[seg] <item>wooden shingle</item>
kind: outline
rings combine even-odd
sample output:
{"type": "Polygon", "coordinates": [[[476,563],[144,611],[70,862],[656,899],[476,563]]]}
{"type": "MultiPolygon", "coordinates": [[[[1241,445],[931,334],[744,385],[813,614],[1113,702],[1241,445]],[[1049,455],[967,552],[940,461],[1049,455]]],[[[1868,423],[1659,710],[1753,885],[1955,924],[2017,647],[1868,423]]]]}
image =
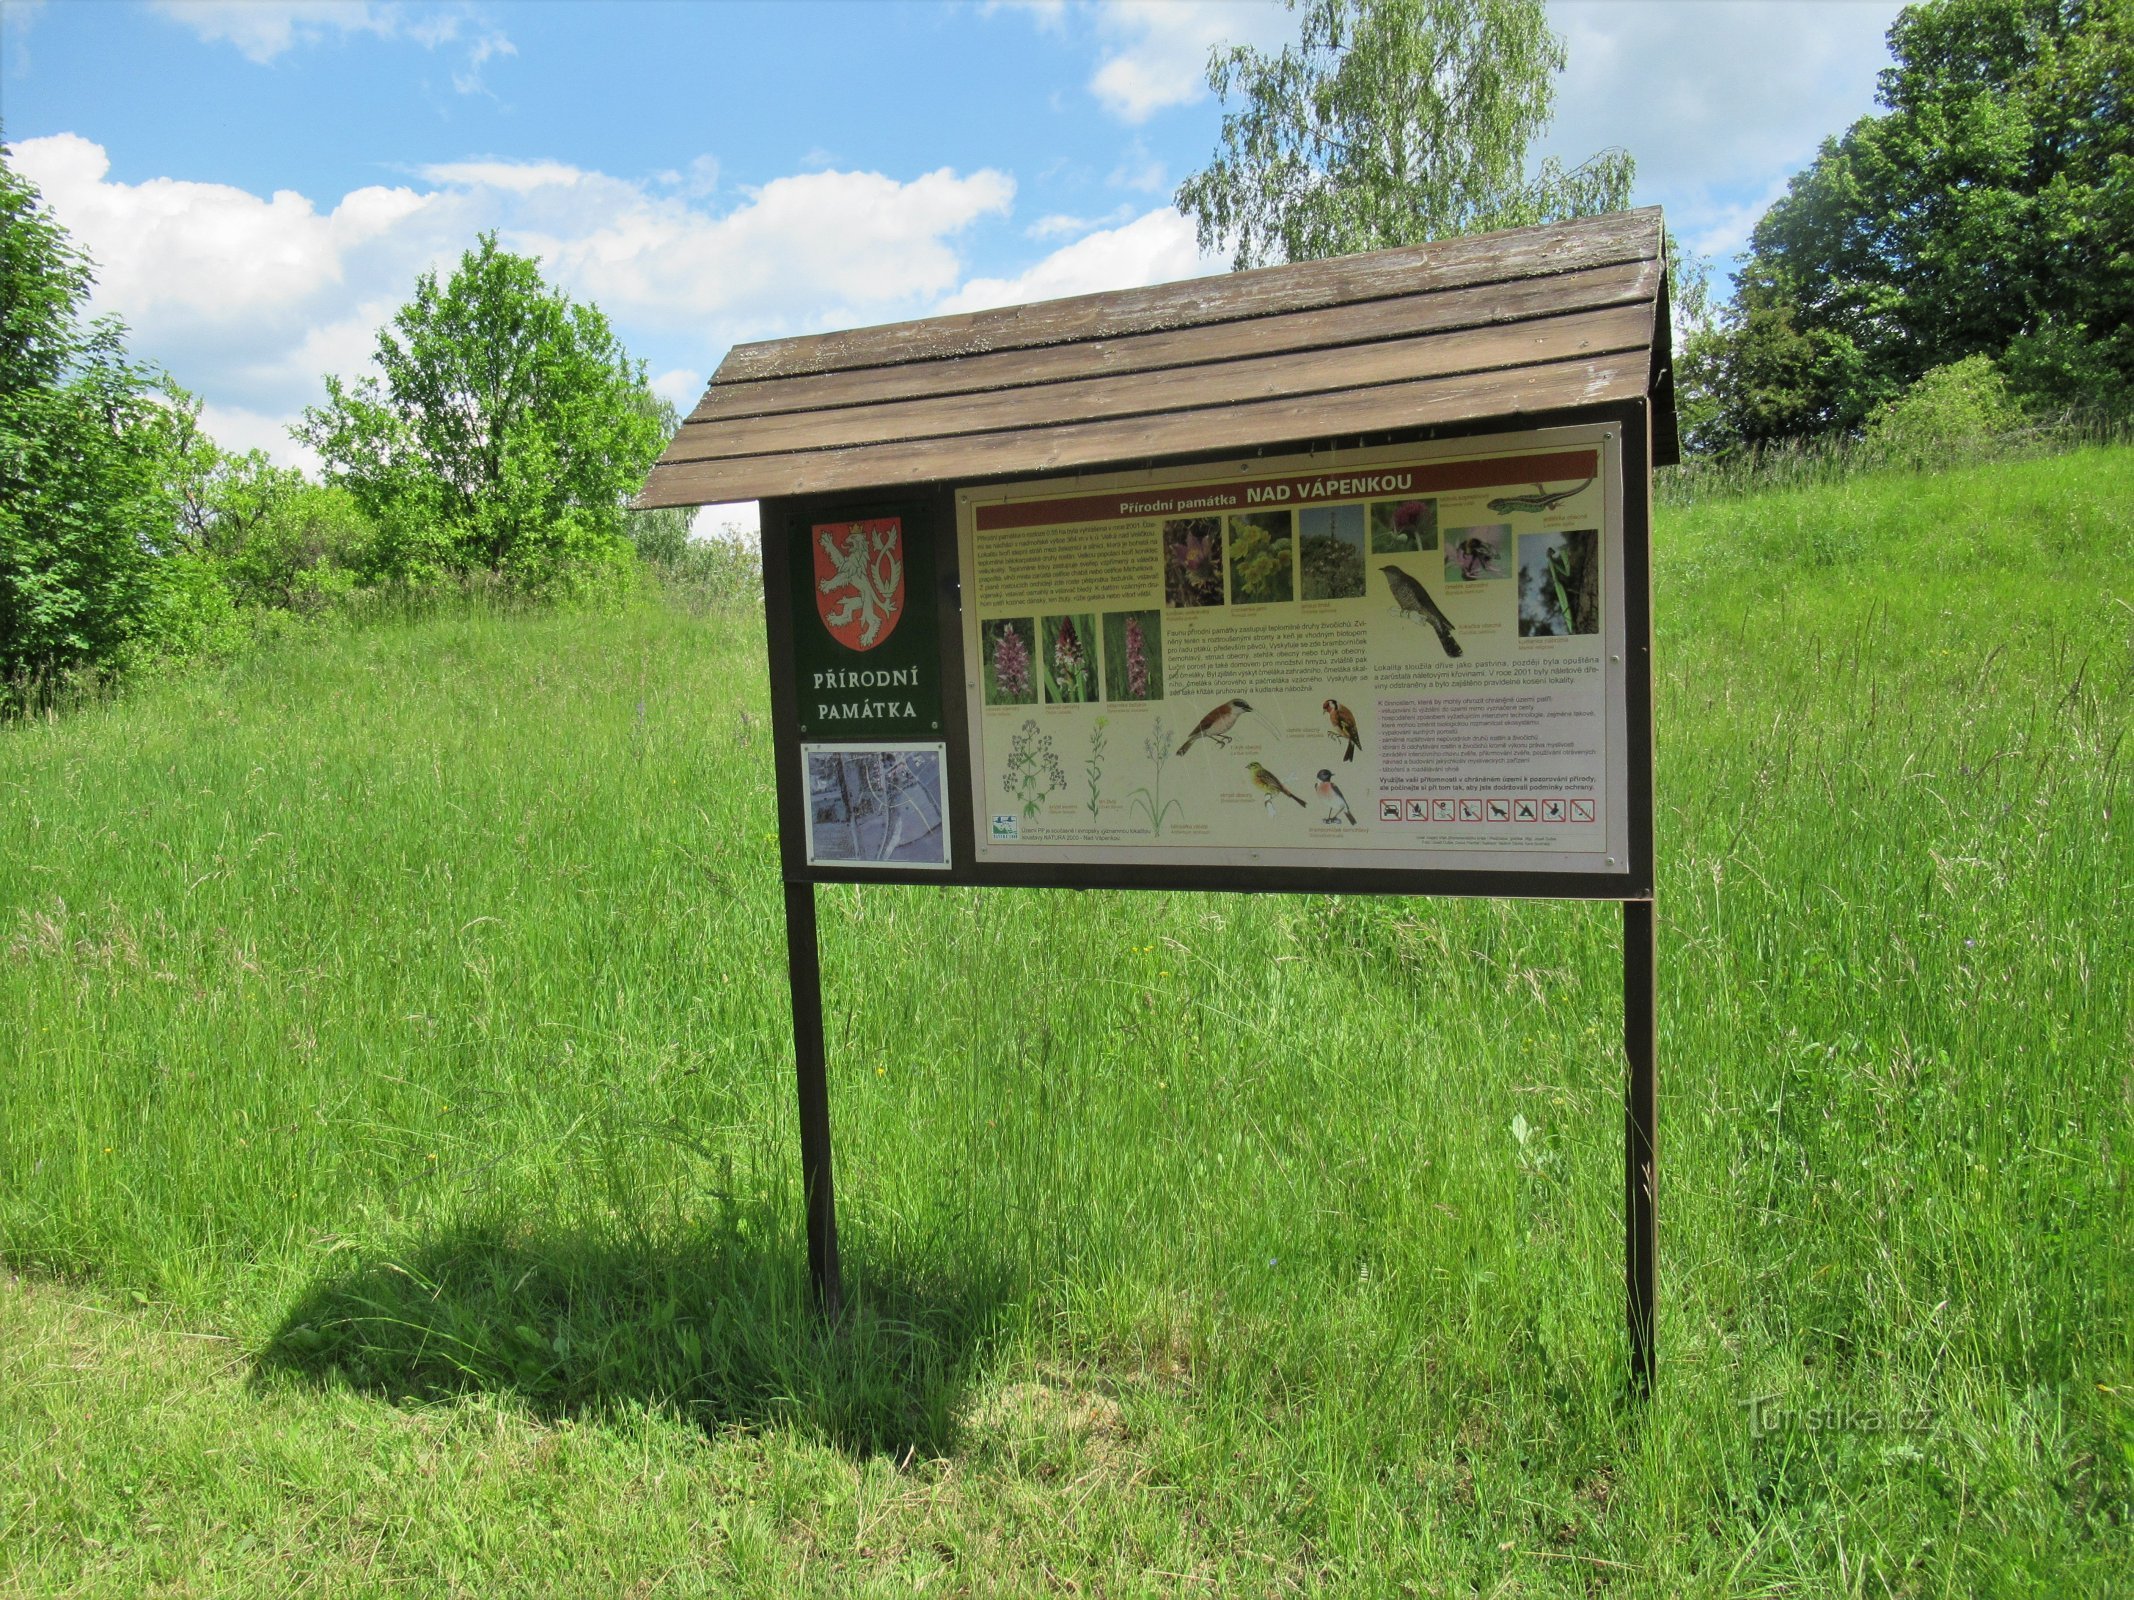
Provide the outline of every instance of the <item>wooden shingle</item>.
{"type": "Polygon", "coordinates": [[[1648,209],[1336,259],[877,327],[736,346],[651,472],[637,505],[657,507],[1047,473],[1571,408],[1654,395],[1656,459],[1674,459],[1661,214],[1648,209]]]}

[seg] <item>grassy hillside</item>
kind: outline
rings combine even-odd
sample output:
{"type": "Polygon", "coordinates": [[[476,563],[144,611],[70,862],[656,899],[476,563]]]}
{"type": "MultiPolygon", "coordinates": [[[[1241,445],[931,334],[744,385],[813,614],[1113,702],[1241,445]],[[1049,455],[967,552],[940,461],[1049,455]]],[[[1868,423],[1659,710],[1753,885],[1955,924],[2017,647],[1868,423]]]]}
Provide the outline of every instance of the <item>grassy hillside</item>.
{"type": "Polygon", "coordinates": [[[822,891],[833,1101],[852,1325],[826,1339],[806,1310],[759,621],[668,612],[432,622],[350,636],[0,738],[0,1559],[0,1587],[32,1592],[614,1593],[2105,1594],[2134,1588],[2134,795],[2134,450],[1884,480],[1667,511],[1659,533],[1663,1379],[1649,1407],[1621,1401],[1619,965],[1612,907],[914,890],[822,891]]]}

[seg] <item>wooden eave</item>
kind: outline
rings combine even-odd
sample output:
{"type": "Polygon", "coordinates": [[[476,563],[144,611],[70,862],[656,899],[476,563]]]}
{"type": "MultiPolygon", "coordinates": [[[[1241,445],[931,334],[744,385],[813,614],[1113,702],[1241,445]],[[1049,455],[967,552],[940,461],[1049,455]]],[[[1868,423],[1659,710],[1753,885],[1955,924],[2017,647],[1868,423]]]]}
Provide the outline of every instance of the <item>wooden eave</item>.
{"type": "Polygon", "coordinates": [[[636,504],[648,508],[1042,474],[1566,409],[1652,396],[1656,461],[1673,460],[1674,427],[1660,211],[1652,208],[1387,251],[926,320],[736,346],[654,467],[636,504]]]}

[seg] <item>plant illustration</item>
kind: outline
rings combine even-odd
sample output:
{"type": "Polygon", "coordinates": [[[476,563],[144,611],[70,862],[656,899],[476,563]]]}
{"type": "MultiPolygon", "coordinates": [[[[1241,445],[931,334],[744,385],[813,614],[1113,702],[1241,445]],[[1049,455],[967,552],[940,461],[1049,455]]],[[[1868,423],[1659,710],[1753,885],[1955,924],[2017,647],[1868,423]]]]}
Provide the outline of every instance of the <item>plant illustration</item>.
{"type": "Polygon", "coordinates": [[[1040,733],[1036,720],[1026,720],[1021,731],[1012,738],[1003,776],[1003,791],[1020,802],[1024,819],[1036,818],[1044,799],[1068,787],[1068,782],[1054,749],[1052,736],[1040,733]]]}
{"type": "Polygon", "coordinates": [[[1095,719],[1092,730],[1090,747],[1084,768],[1088,791],[1085,806],[1094,822],[1098,819],[1101,781],[1106,750],[1106,737],[1107,719],[1101,715],[1095,719]]]}
{"type": "Polygon", "coordinates": [[[1175,798],[1166,801],[1162,797],[1163,767],[1175,755],[1171,744],[1172,730],[1166,721],[1158,719],[1144,744],[1144,753],[1154,765],[1154,777],[1151,784],[1131,791],[1128,797],[1129,813],[1137,810],[1146,818],[1154,835],[1160,838],[1170,812],[1175,809],[1184,814],[1182,803],[1175,798]]]}

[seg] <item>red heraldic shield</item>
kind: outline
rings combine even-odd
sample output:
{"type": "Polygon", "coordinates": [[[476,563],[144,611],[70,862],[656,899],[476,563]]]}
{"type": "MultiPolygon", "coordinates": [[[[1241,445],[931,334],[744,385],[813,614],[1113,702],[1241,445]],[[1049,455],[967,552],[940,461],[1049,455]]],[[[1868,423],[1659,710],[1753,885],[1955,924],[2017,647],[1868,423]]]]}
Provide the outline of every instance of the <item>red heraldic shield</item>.
{"type": "Polygon", "coordinates": [[[811,529],[817,609],[827,631],[846,648],[863,653],[889,640],[903,614],[905,593],[901,519],[885,518],[853,522],[818,524],[811,529]]]}

